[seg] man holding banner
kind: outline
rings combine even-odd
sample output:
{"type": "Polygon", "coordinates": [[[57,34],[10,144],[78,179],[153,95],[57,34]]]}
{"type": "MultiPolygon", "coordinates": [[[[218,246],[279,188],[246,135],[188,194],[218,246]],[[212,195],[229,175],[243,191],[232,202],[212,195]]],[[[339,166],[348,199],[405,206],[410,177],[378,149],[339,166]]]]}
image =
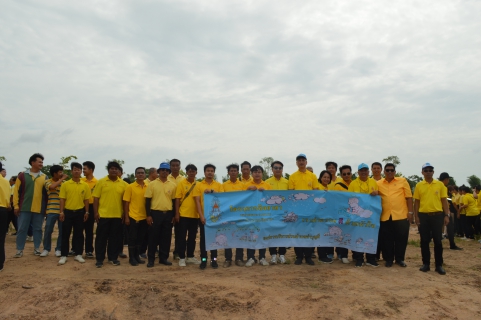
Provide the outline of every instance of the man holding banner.
{"type": "MultiPolygon", "coordinates": [[[[306,155],[301,153],[296,158],[296,164],[298,167],[298,171],[289,176],[289,181],[288,186],[289,190],[319,190],[319,183],[315,174],[307,170],[307,159],[306,155]]],[[[312,247],[294,247],[296,256],[295,264],[298,265],[302,264],[302,260],[305,259],[306,263],[310,265],[314,265],[315,264],[311,257],[312,251],[312,247]]]]}

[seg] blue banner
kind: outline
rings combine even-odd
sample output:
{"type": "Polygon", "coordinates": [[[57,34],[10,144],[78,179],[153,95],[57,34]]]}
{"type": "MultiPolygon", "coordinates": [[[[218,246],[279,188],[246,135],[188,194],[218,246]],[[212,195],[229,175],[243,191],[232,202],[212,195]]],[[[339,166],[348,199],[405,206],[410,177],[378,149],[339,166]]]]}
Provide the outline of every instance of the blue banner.
{"type": "Polygon", "coordinates": [[[258,249],[272,247],[342,247],[357,251],[369,253],[376,253],[381,210],[381,197],[357,193],[329,191],[257,191],[232,192],[208,194],[204,194],[204,209],[206,221],[205,232],[206,250],[229,248],[243,248],[258,249]]]}

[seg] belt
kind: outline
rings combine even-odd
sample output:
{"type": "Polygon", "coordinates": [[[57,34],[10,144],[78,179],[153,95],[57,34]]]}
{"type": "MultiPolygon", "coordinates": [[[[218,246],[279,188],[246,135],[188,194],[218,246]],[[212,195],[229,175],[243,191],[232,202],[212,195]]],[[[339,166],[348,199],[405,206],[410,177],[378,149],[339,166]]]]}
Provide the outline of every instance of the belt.
{"type": "Polygon", "coordinates": [[[441,212],[435,212],[427,213],[419,212],[419,214],[421,214],[430,216],[441,215],[445,213],[441,212]]]}
{"type": "Polygon", "coordinates": [[[74,213],[85,213],[85,209],[72,210],[68,209],[64,209],[65,212],[74,213]]]}
{"type": "Polygon", "coordinates": [[[151,210],[151,212],[162,213],[164,214],[172,212],[172,210],[166,211],[155,210],[151,210]]]}

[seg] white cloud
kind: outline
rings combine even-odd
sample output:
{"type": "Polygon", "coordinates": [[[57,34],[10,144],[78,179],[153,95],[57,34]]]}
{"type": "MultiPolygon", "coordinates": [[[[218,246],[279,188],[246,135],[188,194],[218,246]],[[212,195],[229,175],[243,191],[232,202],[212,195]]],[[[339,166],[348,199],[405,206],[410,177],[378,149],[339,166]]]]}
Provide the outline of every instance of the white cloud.
{"type": "Polygon", "coordinates": [[[315,199],[314,197],[314,202],[321,204],[325,203],[326,201],[326,199],[322,197],[318,198],[317,196],[315,199]]]}

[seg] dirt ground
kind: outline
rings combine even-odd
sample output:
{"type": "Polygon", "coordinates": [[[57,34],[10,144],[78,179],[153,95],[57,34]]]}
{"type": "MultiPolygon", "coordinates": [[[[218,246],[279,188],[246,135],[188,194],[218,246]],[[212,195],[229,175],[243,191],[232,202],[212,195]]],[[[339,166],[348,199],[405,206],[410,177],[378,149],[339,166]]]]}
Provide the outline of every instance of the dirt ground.
{"type": "MultiPolygon", "coordinates": [[[[93,259],[81,265],[70,257],[64,266],[57,265],[58,259],[53,253],[44,258],[33,256],[33,242],[27,242],[23,258],[14,259],[15,247],[15,236],[7,235],[6,244],[6,261],[4,269],[0,274],[0,319],[222,319],[226,318],[233,319],[364,319],[383,318],[406,319],[481,319],[481,245],[476,241],[456,240],[463,251],[444,250],[446,275],[442,276],[432,271],[425,273],[418,271],[421,261],[417,231],[412,228],[406,256],[407,269],[396,266],[386,268],[382,260],[378,268],[369,267],[355,268],[353,263],[346,265],[337,260],[332,264],[301,265],[297,266],[292,263],[284,265],[221,268],[224,260],[223,251],[219,252],[220,268],[201,270],[193,264],[181,269],[176,263],[170,267],[157,264],[149,270],[145,265],[133,267],[128,264],[128,259],[121,259],[121,266],[104,265],[101,269],[95,268],[93,259]]],[[[291,248],[287,254],[290,262],[294,262],[294,252],[291,248]]],[[[448,241],[444,240],[444,248],[448,247],[448,241]]]]}

